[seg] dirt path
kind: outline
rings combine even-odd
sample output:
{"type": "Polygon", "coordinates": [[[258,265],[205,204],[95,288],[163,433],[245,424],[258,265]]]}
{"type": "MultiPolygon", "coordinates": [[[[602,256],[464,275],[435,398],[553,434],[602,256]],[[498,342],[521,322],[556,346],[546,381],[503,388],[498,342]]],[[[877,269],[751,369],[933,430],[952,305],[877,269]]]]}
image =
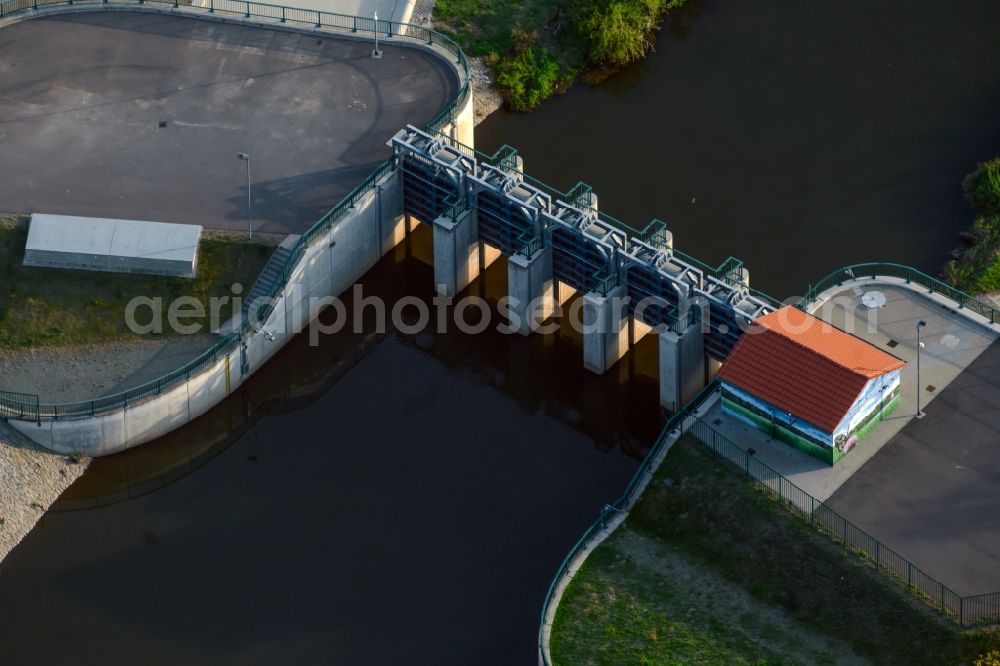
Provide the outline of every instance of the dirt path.
{"type": "Polygon", "coordinates": [[[663,611],[669,616],[690,618],[701,615],[714,618],[729,625],[725,631],[743,635],[748,640],[767,650],[781,655],[793,663],[812,664],[861,665],[869,662],[855,654],[845,645],[803,626],[780,608],[762,603],[745,591],[711,571],[690,562],[677,553],[634,530],[623,527],[611,542],[619,554],[629,559],[644,572],[664,581],[680,593],[670,597],[672,607],[663,611]]]}

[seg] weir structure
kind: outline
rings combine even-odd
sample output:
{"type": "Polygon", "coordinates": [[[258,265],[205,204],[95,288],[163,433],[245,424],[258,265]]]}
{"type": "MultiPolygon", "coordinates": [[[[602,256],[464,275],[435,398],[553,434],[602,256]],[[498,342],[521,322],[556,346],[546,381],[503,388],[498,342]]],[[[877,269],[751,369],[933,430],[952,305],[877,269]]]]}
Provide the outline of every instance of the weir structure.
{"type": "Polygon", "coordinates": [[[590,187],[582,183],[563,193],[529,177],[517,152],[507,145],[491,156],[473,149],[473,103],[467,58],[450,38],[422,27],[237,0],[212,0],[198,8],[167,0],[9,0],[0,2],[0,24],[56,13],[87,11],[132,11],[159,12],[351,39],[378,34],[399,45],[431,51],[451,64],[461,84],[457,98],[423,129],[408,125],[388,140],[392,155],[301,236],[287,238],[250,291],[241,319],[220,333],[219,342],[193,361],[160,378],[124,392],[72,404],[48,405],[32,393],[0,392],[0,416],[47,449],[101,456],[142,444],[188,423],[228,396],[315,316],[311,299],[338,296],[404,238],[414,218],[433,229],[435,281],[441,294],[456,295],[500,255],[508,257],[509,312],[513,329],[526,336],[577,292],[582,310],[584,365],[593,372],[605,373],[642,337],[654,331],[659,337],[660,404],[675,412],[706,383],[751,321],[781,304],[749,288],[749,275],[741,262],[731,257],[715,269],[673,248],[672,234],[659,219],[639,230],[602,212],[590,187]]]}
{"type": "Polygon", "coordinates": [[[523,161],[509,145],[488,156],[448,135],[409,126],[390,139],[395,167],[401,172],[404,211],[433,227],[435,280],[440,293],[452,297],[464,288],[500,253],[508,257],[508,284],[512,327],[526,336],[555,311],[570,292],[583,294],[584,365],[598,374],[610,369],[640,337],[652,331],[659,335],[661,404],[674,411],[703,387],[710,373],[706,361],[722,362],[752,320],[781,306],[776,300],[749,288],[749,272],[732,256],[715,269],[675,249],[671,232],[661,220],[653,220],[639,230],[600,211],[591,187],[581,182],[565,194],[525,175],[523,161]]]}

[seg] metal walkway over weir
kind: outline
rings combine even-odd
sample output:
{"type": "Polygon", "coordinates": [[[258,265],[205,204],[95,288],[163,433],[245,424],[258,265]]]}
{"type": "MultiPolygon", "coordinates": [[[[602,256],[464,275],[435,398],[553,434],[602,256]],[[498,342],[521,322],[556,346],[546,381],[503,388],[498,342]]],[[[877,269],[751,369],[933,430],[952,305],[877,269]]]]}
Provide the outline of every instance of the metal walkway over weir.
{"type": "Polygon", "coordinates": [[[479,240],[508,256],[530,257],[543,248],[551,248],[554,279],[582,293],[595,292],[604,295],[621,286],[628,297],[629,314],[651,327],[671,327],[702,316],[708,325],[705,332],[705,354],[723,361],[751,320],[780,307],[779,302],[749,288],[748,275],[740,261],[731,257],[715,269],[674,249],[672,237],[664,222],[654,219],[644,229],[638,230],[597,210],[591,188],[582,182],[564,194],[525,175],[516,151],[507,145],[489,157],[444,135],[428,133],[409,125],[389,141],[397,169],[401,172],[405,212],[429,225],[442,216],[455,221],[471,210],[477,211],[479,240]]]}

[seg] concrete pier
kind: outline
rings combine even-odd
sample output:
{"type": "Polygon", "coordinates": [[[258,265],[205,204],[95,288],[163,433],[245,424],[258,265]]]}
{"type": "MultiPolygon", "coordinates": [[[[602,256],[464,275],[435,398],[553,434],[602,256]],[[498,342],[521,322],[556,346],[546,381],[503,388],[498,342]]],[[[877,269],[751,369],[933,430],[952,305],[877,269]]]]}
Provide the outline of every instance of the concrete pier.
{"type": "Polygon", "coordinates": [[[474,207],[464,211],[454,219],[447,215],[437,218],[433,224],[434,268],[434,278],[437,291],[442,296],[454,296],[478,277],[483,261],[482,252],[478,230],[478,212],[474,207]]]}
{"type": "Polygon", "coordinates": [[[659,360],[660,402],[662,406],[672,411],[685,404],[705,386],[706,359],[704,345],[704,336],[700,320],[695,320],[679,333],[673,330],[667,330],[659,333],[659,360]]]}
{"type": "Polygon", "coordinates": [[[544,247],[533,254],[530,258],[520,254],[512,255],[508,262],[508,291],[510,298],[509,306],[511,315],[512,328],[522,335],[527,335],[537,329],[545,320],[554,314],[556,305],[555,285],[552,263],[552,248],[544,247]]]}
{"type": "Polygon", "coordinates": [[[583,328],[584,364],[587,369],[598,374],[603,374],[622,358],[629,348],[629,330],[625,287],[617,286],[606,295],[595,292],[589,292],[583,296],[583,328]]]}

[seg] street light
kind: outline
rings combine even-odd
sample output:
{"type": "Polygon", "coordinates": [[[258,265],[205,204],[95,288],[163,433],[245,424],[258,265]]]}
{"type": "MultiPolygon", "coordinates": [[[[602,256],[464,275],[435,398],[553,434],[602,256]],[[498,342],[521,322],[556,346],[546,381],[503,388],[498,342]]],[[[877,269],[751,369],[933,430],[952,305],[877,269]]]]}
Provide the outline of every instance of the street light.
{"type": "Polygon", "coordinates": [[[252,206],[251,185],[250,162],[250,154],[241,152],[236,155],[238,159],[246,162],[247,184],[248,193],[247,197],[248,201],[248,238],[252,240],[252,206]]]}
{"type": "Polygon", "coordinates": [[[379,31],[378,24],[377,7],[374,13],[374,19],[375,23],[374,28],[374,34],[375,42],[374,49],[371,54],[371,58],[377,59],[381,58],[382,54],[378,46],[379,31]]]}
{"type": "Polygon", "coordinates": [[[927,326],[926,321],[921,320],[916,323],[917,341],[917,355],[916,378],[916,417],[921,419],[920,398],[920,367],[921,349],[923,345],[920,340],[921,330],[927,326]]]}

